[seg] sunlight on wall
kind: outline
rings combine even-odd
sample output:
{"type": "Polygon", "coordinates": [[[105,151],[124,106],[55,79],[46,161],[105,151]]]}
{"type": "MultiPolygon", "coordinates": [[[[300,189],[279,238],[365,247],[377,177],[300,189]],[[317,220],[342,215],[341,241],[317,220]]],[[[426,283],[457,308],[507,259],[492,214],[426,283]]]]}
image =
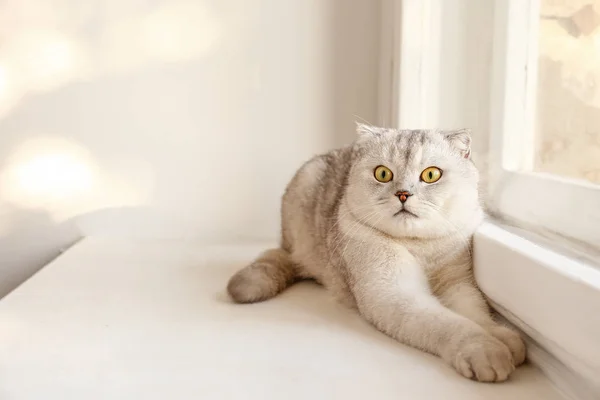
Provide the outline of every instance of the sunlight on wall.
{"type": "Polygon", "coordinates": [[[40,33],[29,39],[34,41],[34,46],[40,46],[37,49],[34,47],[35,58],[29,56],[26,63],[29,77],[41,87],[45,89],[52,85],[57,78],[66,77],[74,71],[76,67],[76,54],[73,43],[66,38],[55,35],[54,37],[50,36],[46,33],[40,33]]]}
{"type": "Polygon", "coordinates": [[[0,197],[18,206],[28,208],[52,208],[58,203],[77,201],[89,195],[97,178],[93,163],[85,150],[62,139],[43,138],[28,141],[19,147],[9,158],[1,177],[0,197]]]}
{"type": "Polygon", "coordinates": [[[70,197],[74,195],[87,192],[91,189],[93,176],[89,166],[78,159],[69,154],[58,154],[43,154],[32,159],[22,164],[17,165],[13,170],[12,180],[18,185],[18,188],[31,197],[40,197],[48,199],[62,199],[70,197]]]}
{"type": "Polygon", "coordinates": [[[6,113],[14,103],[12,96],[14,96],[15,91],[13,90],[14,82],[11,82],[9,72],[7,68],[0,63],[0,117],[6,113]]]}
{"type": "MultiPolygon", "coordinates": [[[[151,63],[159,63],[183,61],[204,55],[215,47],[222,35],[224,21],[209,8],[206,3],[192,0],[177,0],[143,4],[134,0],[114,1],[90,0],[85,7],[51,7],[57,0],[8,0],[0,3],[0,25],[3,21],[2,15],[13,15],[0,30],[3,42],[0,48],[0,118],[14,107],[28,93],[51,90],[74,81],[88,80],[111,74],[127,72],[151,63]],[[39,12],[41,6],[45,12],[39,12]],[[64,14],[59,16],[57,10],[64,14]]],[[[235,14],[227,16],[232,19],[238,18],[235,14]]]]}
{"type": "Polygon", "coordinates": [[[2,100],[8,89],[8,79],[7,72],[5,67],[0,66],[0,100],[2,100]]]}
{"type": "Polygon", "coordinates": [[[5,71],[15,98],[19,98],[26,92],[30,90],[50,90],[73,78],[81,68],[84,58],[81,50],[75,41],[56,31],[50,30],[39,30],[23,33],[12,38],[5,44],[0,52],[0,65],[5,71]],[[17,93],[15,89],[20,89],[21,93],[17,93]]]}
{"type": "Polygon", "coordinates": [[[140,22],[142,37],[140,38],[147,55],[166,60],[178,60],[184,58],[190,58],[197,54],[205,54],[215,45],[220,34],[220,26],[214,16],[202,4],[196,3],[178,3],[168,5],[143,18],[140,22]]]}
{"type": "MultiPolygon", "coordinates": [[[[256,9],[243,0],[231,0],[224,4],[193,0],[90,0],[83,2],[71,1],[67,8],[64,0],[5,0],[0,3],[0,119],[15,111],[32,95],[56,90],[72,83],[97,80],[111,75],[123,74],[167,63],[183,62],[205,56],[216,48],[226,35],[234,33],[231,29],[243,29],[243,18],[256,9]]],[[[152,194],[156,176],[151,164],[133,154],[117,154],[103,155],[96,159],[78,144],[60,138],[60,132],[53,132],[51,136],[36,136],[28,132],[15,132],[16,137],[27,142],[16,142],[11,138],[1,142],[3,153],[9,155],[0,166],[0,203],[17,208],[42,210],[58,221],[105,208],[144,205],[152,194]]]]}
{"type": "Polygon", "coordinates": [[[140,205],[146,201],[152,189],[151,180],[147,178],[139,186],[128,184],[130,176],[125,179],[114,174],[108,174],[100,168],[91,156],[84,148],[63,139],[41,137],[24,143],[9,157],[6,166],[0,174],[0,200],[20,208],[42,210],[48,212],[55,221],[62,221],[80,214],[104,208],[140,205]]]}

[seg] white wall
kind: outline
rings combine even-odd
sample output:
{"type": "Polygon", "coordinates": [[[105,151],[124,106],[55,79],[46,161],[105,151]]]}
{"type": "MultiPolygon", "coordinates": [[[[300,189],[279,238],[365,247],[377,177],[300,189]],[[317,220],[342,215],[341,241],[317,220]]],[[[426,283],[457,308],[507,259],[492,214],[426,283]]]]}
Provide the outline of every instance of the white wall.
{"type": "Polygon", "coordinates": [[[298,165],[312,155],[352,140],[355,115],[376,123],[380,1],[366,0],[6,0],[0,6],[0,267],[0,297],[83,234],[156,235],[220,242],[277,238],[280,195],[298,165]]]}

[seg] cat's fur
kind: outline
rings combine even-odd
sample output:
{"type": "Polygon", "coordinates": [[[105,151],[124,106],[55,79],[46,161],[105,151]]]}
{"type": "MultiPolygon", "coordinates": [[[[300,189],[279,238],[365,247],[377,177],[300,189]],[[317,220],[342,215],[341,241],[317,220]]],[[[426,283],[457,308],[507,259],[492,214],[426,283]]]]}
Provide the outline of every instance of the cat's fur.
{"type": "Polygon", "coordinates": [[[310,278],[320,282],[342,302],[358,309],[359,313],[381,331],[401,342],[440,356],[464,376],[482,381],[503,381],[525,358],[525,346],[517,333],[494,322],[484,299],[475,283],[472,270],[471,243],[472,235],[483,218],[478,196],[478,173],[470,158],[470,133],[464,130],[456,131],[395,130],[359,125],[359,138],[351,145],[314,158],[302,166],[288,186],[282,201],[282,233],[281,248],[266,251],[251,264],[233,276],[228,285],[228,291],[234,300],[241,303],[256,302],[271,298],[299,279],[310,278]],[[429,185],[420,179],[421,172],[432,165],[443,170],[440,180],[429,185]],[[393,172],[393,180],[384,184],[375,179],[373,170],[382,164],[393,172]],[[413,194],[403,205],[395,193],[405,189],[413,194]],[[403,206],[408,212],[398,213],[403,206]]]}

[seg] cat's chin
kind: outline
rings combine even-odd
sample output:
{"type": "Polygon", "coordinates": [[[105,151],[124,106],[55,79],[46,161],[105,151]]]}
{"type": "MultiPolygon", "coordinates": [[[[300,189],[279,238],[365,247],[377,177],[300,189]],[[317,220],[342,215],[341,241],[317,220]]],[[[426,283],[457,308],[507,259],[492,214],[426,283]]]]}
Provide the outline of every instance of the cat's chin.
{"type": "Polygon", "coordinates": [[[399,239],[407,238],[418,239],[436,239],[445,237],[457,233],[457,229],[453,226],[452,228],[445,229],[431,221],[419,217],[414,214],[407,212],[402,212],[395,216],[389,221],[390,223],[383,224],[374,228],[384,233],[389,236],[399,239]]]}

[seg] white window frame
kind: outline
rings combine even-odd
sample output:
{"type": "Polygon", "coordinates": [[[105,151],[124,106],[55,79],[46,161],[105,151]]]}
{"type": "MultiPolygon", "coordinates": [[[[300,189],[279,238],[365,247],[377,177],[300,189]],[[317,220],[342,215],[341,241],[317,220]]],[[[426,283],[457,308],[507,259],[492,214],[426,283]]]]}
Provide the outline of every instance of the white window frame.
{"type": "Polygon", "coordinates": [[[493,214],[506,220],[539,231],[550,231],[600,249],[600,188],[592,184],[533,171],[538,28],[540,0],[507,0],[477,3],[466,0],[383,0],[382,63],[381,75],[380,120],[400,128],[436,128],[469,127],[475,129],[474,145],[487,142],[487,154],[480,153],[476,159],[486,171],[487,206],[493,214]],[[472,24],[491,16],[494,32],[489,42],[471,37],[461,30],[460,24],[472,24]],[[476,84],[468,82],[472,78],[460,72],[473,62],[479,62],[479,73],[489,67],[489,79],[480,77],[476,84]],[[469,47],[482,52],[491,51],[491,65],[486,66],[482,57],[475,61],[470,58],[469,47]],[[477,101],[489,95],[489,110],[483,110],[477,101]],[[457,27],[453,31],[439,29],[444,23],[457,27]],[[466,91],[481,83],[481,92],[466,91]],[[482,130],[489,132],[489,137],[482,137],[482,130]],[[448,63],[447,56],[458,62],[448,63]],[[448,108],[447,100],[456,102],[448,108]],[[480,125],[488,117],[489,123],[480,125]]]}
{"type": "Polygon", "coordinates": [[[493,212],[503,217],[538,229],[542,228],[586,243],[595,247],[600,247],[600,187],[587,182],[567,179],[554,175],[533,172],[535,128],[535,107],[537,76],[537,54],[540,0],[496,0],[493,49],[490,127],[490,160],[488,204],[493,212]]]}
{"type": "MultiPolygon", "coordinates": [[[[536,59],[532,59],[531,47],[537,44],[537,35],[529,35],[538,23],[539,0],[383,0],[382,26],[380,119],[391,126],[406,128],[473,127],[474,159],[482,171],[491,170],[491,205],[500,215],[537,228],[545,228],[598,245],[600,201],[596,187],[542,174],[517,172],[532,169],[533,117],[536,59]],[[552,208],[564,212],[553,216],[552,208]],[[505,29],[510,20],[511,30],[505,29]],[[577,210],[570,209],[576,203],[577,210]]],[[[529,335],[528,357],[571,399],[596,398],[599,392],[597,352],[588,351],[590,343],[596,343],[600,322],[590,317],[600,300],[600,274],[597,251],[578,245],[575,252],[522,230],[509,228],[493,219],[481,225],[474,237],[474,272],[479,286],[498,312],[529,335]]]]}
{"type": "Polygon", "coordinates": [[[382,12],[381,51],[379,86],[379,118],[385,125],[406,128],[415,128],[434,127],[439,113],[438,105],[439,81],[439,61],[441,41],[439,27],[442,9],[440,0],[382,0],[382,12]]]}

